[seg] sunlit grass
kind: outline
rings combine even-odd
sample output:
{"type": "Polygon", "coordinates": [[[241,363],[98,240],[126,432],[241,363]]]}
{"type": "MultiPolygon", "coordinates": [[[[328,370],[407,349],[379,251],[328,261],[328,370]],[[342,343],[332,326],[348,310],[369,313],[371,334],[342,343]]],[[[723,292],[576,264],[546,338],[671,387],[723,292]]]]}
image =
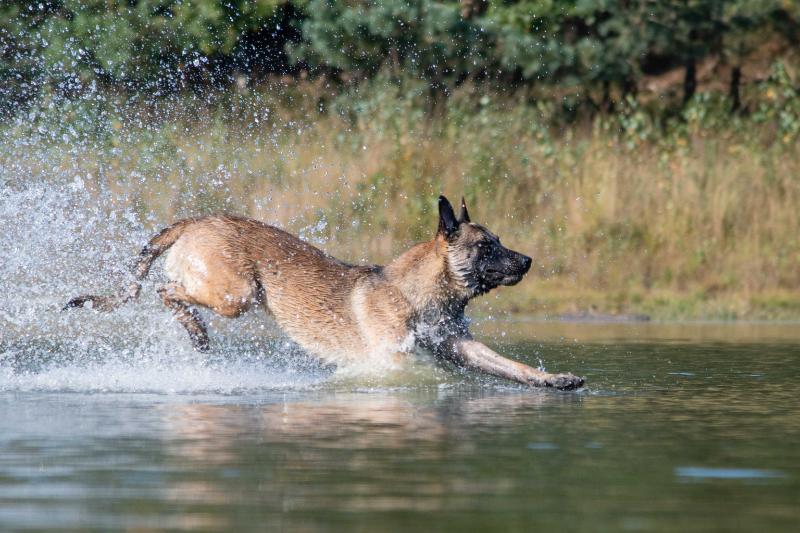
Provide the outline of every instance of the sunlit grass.
{"type": "Polygon", "coordinates": [[[289,229],[350,261],[385,262],[415,241],[431,237],[436,227],[435,198],[442,191],[456,200],[465,195],[473,217],[500,235],[505,243],[536,258],[531,279],[485,299],[476,309],[487,314],[499,309],[554,315],[566,312],[645,313],[664,318],[800,318],[800,163],[797,136],[777,135],[774,123],[749,117],[697,118],[688,113],[670,125],[655,125],[637,110],[578,124],[556,124],[542,107],[510,98],[490,100],[455,94],[445,119],[429,119],[413,100],[391,91],[375,91],[357,101],[334,97],[318,86],[274,99],[269,94],[223,95],[211,106],[191,97],[156,108],[114,113],[75,133],[52,133],[80,120],[86,109],[69,110],[40,135],[30,123],[20,123],[4,131],[4,163],[26,169],[17,179],[70,179],[79,174],[89,187],[110,191],[118,209],[132,209],[153,230],[180,217],[222,210],[250,215],[289,229]],[[21,146],[16,140],[38,135],[40,140],[21,146]]]}

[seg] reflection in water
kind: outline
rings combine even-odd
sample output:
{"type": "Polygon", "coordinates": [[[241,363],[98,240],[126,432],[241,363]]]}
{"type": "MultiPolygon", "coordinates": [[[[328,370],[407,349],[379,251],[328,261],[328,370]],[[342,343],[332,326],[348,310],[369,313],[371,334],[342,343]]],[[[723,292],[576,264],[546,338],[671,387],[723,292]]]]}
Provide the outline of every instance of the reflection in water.
{"type": "Polygon", "coordinates": [[[444,393],[434,391],[426,393],[351,393],[323,395],[316,399],[273,403],[257,406],[190,404],[169,407],[165,419],[171,434],[187,448],[175,455],[186,455],[205,461],[224,461],[226,442],[244,435],[251,437],[254,431],[260,432],[259,439],[266,443],[294,442],[310,438],[324,443],[335,442],[337,446],[347,448],[401,448],[419,441],[435,442],[446,435],[451,437],[478,422],[488,427],[502,426],[515,417],[544,405],[580,403],[580,396],[538,391],[466,394],[462,392],[444,393]]]}
{"type": "MultiPolygon", "coordinates": [[[[408,494],[377,497],[385,483],[403,483],[401,468],[392,479],[372,478],[368,473],[380,468],[387,455],[398,461],[446,462],[454,455],[468,455],[480,452],[468,435],[478,426],[482,432],[501,431],[517,417],[530,416],[544,406],[579,404],[580,396],[541,392],[433,391],[423,393],[351,393],[324,395],[310,400],[286,401],[254,406],[194,404],[173,406],[164,411],[168,453],[178,469],[190,462],[227,472],[229,476],[239,477],[243,449],[258,456],[270,456],[270,462],[264,465],[270,473],[270,484],[251,497],[253,502],[282,501],[281,508],[333,502],[342,511],[409,509],[418,510],[437,510],[446,503],[442,497],[450,492],[491,491],[509,488],[509,481],[485,482],[471,487],[446,479],[427,479],[408,494]],[[346,493],[327,494],[321,487],[296,485],[289,496],[284,491],[287,485],[329,470],[364,473],[357,483],[349,484],[346,493]],[[275,449],[284,451],[274,457],[275,449]],[[436,498],[420,498],[421,494],[436,498]]],[[[169,486],[168,497],[174,501],[225,504],[241,496],[209,481],[181,481],[169,486]]]]}
{"type": "Polygon", "coordinates": [[[787,477],[784,473],[777,471],[753,469],[741,468],[719,468],[697,467],[678,467],[675,472],[677,476],[685,478],[701,479],[759,479],[782,478],[787,477]]]}

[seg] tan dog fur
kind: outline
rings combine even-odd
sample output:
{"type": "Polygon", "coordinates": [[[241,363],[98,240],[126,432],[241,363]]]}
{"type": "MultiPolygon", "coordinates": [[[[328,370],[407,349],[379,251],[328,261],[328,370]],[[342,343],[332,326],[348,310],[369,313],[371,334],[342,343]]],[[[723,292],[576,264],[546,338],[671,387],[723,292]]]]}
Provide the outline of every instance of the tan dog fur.
{"type": "Polygon", "coordinates": [[[490,374],[528,384],[568,389],[581,386],[584,380],[570,374],[553,375],[504,358],[471,338],[463,313],[467,300],[500,284],[516,284],[530,265],[530,259],[501,246],[498,239],[484,228],[470,222],[463,201],[461,219],[455,219],[448,201],[440,198],[440,229],[432,240],[414,246],[385,266],[350,266],[282,230],[248,218],[224,215],[182,220],[162,231],[143,249],[135,272],[137,280],[122,296],[81,296],[70,301],[66,307],[81,307],[90,301],[97,310],[109,310],[139,295],[139,281],[146,276],[154,259],[166,250],[165,270],[171,282],[158,290],[164,302],[186,328],[197,350],[208,350],[207,330],[192,306],[205,307],[222,316],[235,318],[254,306],[263,306],[287,335],[307,351],[324,360],[339,364],[382,359],[408,353],[420,345],[463,367],[481,370],[490,374]],[[492,247],[501,255],[511,274],[493,284],[474,281],[475,250],[483,245],[492,247]]]}

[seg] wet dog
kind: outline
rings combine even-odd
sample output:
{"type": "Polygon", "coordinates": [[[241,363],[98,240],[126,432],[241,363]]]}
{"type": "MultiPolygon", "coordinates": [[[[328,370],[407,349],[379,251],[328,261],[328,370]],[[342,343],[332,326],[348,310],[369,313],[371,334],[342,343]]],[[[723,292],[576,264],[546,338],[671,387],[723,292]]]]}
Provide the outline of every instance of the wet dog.
{"type": "Polygon", "coordinates": [[[531,258],[503,246],[498,237],[484,227],[471,221],[463,199],[458,217],[446,197],[439,196],[439,227],[432,240],[415,245],[385,266],[357,266],[344,263],[283,230],[245,217],[222,215],[180,220],[157,234],[141,251],[134,273],[136,279],[126,290],[115,296],[80,296],[69,301],[64,308],[88,307],[107,312],[137,297],[154,260],[166,251],[165,269],[170,281],[157,290],[163,302],[186,329],[196,350],[205,351],[209,348],[207,330],[195,307],[205,307],[224,317],[237,317],[254,306],[262,306],[273,315],[279,327],[305,350],[326,361],[338,363],[402,356],[420,346],[459,366],[530,385],[568,389],[580,388],[585,380],[571,374],[552,374],[506,358],[471,338],[464,313],[468,301],[499,286],[517,284],[530,269],[531,258]]]}

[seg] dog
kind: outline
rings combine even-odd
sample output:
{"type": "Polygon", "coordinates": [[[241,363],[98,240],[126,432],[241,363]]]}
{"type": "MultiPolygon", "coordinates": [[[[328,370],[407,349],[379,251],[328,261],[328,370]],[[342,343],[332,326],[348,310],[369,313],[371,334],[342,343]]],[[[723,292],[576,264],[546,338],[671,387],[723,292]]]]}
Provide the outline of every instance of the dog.
{"type": "Polygon", "coordinates": [[[262,306],[272,315],[281,329],[306,351],[329,363],[348,363],[402,356],[420,347],[455,365],[525,384],[567,390],[582,387],[584,379],[569,373],[552,374],[503,357],[471,337],[464,311],[470,300],[495,288],[517,284],[531,267],[531,258],[503,246],[497,236],[484,227],[471,221],[463,197],[458,218],[445,196],[438,197],[439,222],[434,239],[416,245],[386,265],[355,266],[339,260],[283,230],[252,219],[227,214],[183,219],[162,230],[142,249],[134,270],[135,281],[119,294],[111,296],[84,295],[71,299],[63,309],[86,307],[107,312],[139,296],[142,280],[147,276],[155,259],[166,251],[165,270],[170,281],[157,290],[163,302],[186,329],[196,351],[209,350],[208,332],[195,307],[205,307],[224,317],[236,318],[253,306],[262,306]]]}

